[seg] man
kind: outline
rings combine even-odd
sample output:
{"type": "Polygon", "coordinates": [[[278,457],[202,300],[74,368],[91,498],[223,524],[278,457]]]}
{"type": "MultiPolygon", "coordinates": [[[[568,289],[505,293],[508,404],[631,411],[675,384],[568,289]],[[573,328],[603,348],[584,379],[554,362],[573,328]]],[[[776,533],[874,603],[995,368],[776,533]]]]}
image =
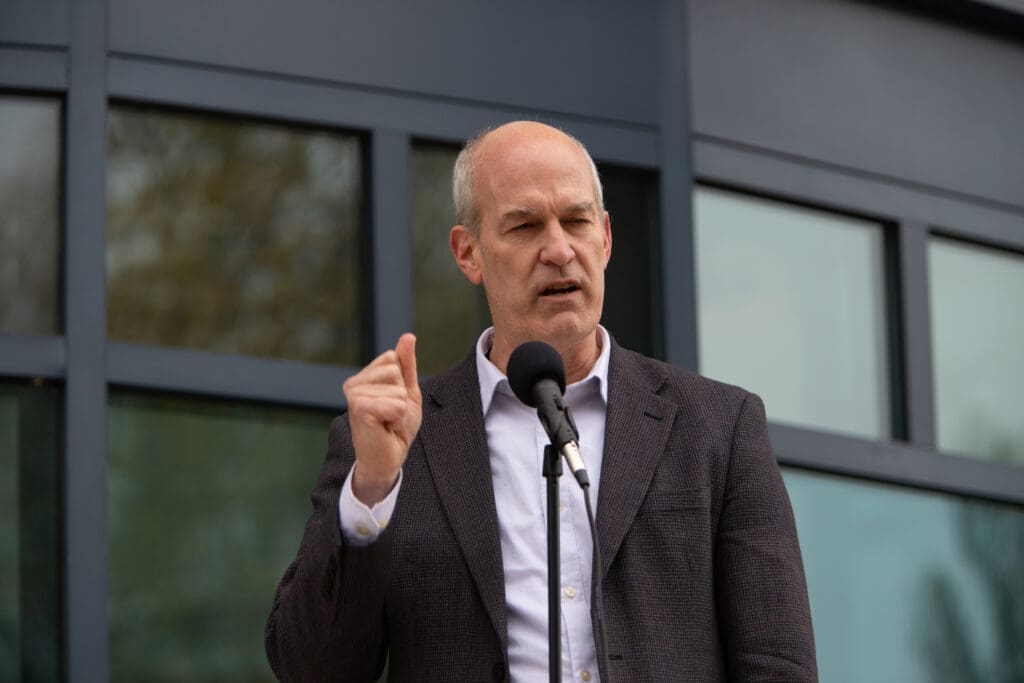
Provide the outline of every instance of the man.
{"type": "Polygon", "coordinates": [[[596,497],[609,671],[601,670],[591,615],[591,546],[578,487],[566,476],[561,486],[563,679],[632,681],[817,680],[804,574],[789,501],[767,439],[764,409],[756,396],[621,349],[599,325],[612,235],[594,164],[578,140],[536,122],[514,122],[488,132],[467,144],[455,166],[454,193],[459,223],[449,234],[454,260],[472,284],[483,284],[494,323],[465,362],[419,386],[413,337],[409,334],[344,384],[349,413],[332,424],[329,451],[313,495],[314,509],[296,558],[281,581],[267,626],[266,645],[271,668],[283,680],[375,680],[387,656],[390,678],[401,681],[544,680],[547,676],[546,552],[541,451],[546,439],[533,412],[514,399],[504,375],[510,354],[520,343],[539,338],[556,348],[566,364],[567,396],[581,433],[580,443],[596,497]]]}

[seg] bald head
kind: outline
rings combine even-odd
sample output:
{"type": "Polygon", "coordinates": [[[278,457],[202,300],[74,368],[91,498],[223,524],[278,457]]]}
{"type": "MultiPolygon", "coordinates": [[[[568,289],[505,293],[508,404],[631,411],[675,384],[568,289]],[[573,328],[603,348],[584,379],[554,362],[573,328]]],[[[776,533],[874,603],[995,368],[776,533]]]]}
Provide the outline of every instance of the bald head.
{"type": "Polygon", "coordinates": [[[597,168],[585,147],[579,140],[554,127],[536,121],[516,121],[494,128],[486,129],[466,143],[457,158],[453,173],[453,194],[457,223],[465,226],[475,238],[479,238],[481,223],[478,194],[478,179],[493,164],[500,163],[510,151],[533,145],[565,146],[568,153],[578,154],[581,162],[588,167],[594,190],[594,201],[599,212],[603,212],[603,193],[597,168]]]}

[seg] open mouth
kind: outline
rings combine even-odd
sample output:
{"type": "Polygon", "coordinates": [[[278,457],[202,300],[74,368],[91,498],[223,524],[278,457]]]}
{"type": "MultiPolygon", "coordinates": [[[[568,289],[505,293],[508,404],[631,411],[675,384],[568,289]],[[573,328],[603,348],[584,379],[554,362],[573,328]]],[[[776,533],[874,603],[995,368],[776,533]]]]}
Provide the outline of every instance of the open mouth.
{"type": "Polygon", "coordinates": [[[566,284],[556,285],[546,288],[541,292],[541,296],[558,296],[570,294],[580,289],[578,285],[570,283],[566,284]]]}

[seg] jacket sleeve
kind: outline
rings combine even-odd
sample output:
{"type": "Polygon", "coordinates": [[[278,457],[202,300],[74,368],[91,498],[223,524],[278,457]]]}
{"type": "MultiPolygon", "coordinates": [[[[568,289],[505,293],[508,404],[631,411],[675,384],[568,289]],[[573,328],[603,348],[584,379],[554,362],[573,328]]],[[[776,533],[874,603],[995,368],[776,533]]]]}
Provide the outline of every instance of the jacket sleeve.
{"type": "Polygon", "coordinates": [[[715,548],[717,609],[730,681],[817,681],[815,650],[804,571],[792,509],[768,437],[764,406],[756,395],[746,394],[739,411],[733,434],[715,548]]]}
{"type": "Polygon", "coordinates": [[[388,578],[393,534],[385,530],[374,544],[363,547],[351,546],[345,543],[339,527],[338,499],[341,486],[354,461],[347,415],[342,415],[332,423],[327,454],[312,495],[313,512],[306,525],[296,558],[287,569],[277,589],[265,631],[266,655],[274,673],[280,681],[309,681],[332,680],[375,681],[382,671],[387,652],[387,629],[385,615],[384,591],[388,578]]]}

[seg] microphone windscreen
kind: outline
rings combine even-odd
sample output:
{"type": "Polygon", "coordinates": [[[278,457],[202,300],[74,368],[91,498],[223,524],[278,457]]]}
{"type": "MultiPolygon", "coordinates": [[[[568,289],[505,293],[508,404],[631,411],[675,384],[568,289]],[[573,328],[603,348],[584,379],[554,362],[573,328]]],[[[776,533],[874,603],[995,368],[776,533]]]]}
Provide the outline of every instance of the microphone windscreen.
{"type": "Polygon", "coordinates": [[[534,386],[543,379],[554,380],[563,394],[565,389],[565,375],[564,364],[560,355],[553,347],[543,341],[528,341],[517,347],[510,356],[507,368],[507,374],[511,388],[518,399],[526,405],[536,407],[533,395],[534,386]]]}

